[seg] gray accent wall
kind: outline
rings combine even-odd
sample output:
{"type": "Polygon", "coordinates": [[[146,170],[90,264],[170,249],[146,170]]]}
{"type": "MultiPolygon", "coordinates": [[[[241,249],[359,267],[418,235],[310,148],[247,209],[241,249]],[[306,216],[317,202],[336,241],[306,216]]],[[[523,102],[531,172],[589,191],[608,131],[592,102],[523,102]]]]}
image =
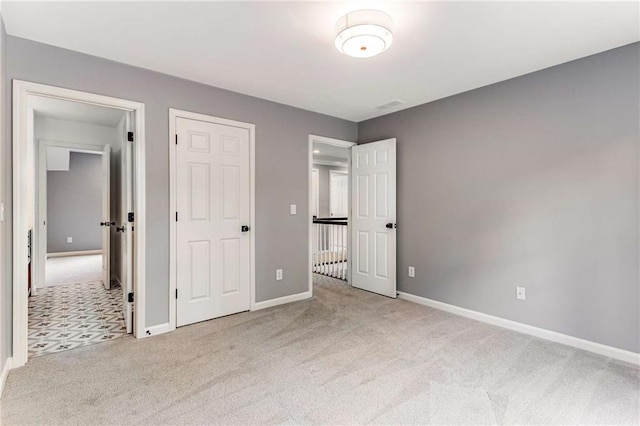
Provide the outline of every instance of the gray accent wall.
{"type": "MultiPolygon", "coordinates": [[[[107,143],[111,148],[110,168],[111,194],[111,221],[115,221],[119,227],[124,222],[120,216],[120,203],[121,191],[120,187],[121,163],[121,148],[124,137],[124,131],[121,126],[111,127],[82,122],[72,121],[57,118],[42,116],[36,110],[34,122],[34,132],[36,143],[40,144],[44,141],[51,141],[81,144],[97,150],[102,150],[107,143]]],[[[111,249],[111,277],[120,277],[120,243],[121,233],[115,232],[115,227],[110,227],[111,249]]]]}
{"type": "Polygon", "coordinates": [[[640,353],[639,213],[640,73],[640,44],[637,43],[358,124],[360,143],[395,137],[398,142],[398,289],[412,294],[631,351],[640,353]],[[526,301],[515,300],[516,286],[526,286],[526,301]],[[416,278],[407,278],[407,266],[416,266],[416,278]]]}
{"type": "Polygon", "coordinates": [[[303,292],[308,289],[308,136],[313,134],[346,140],[356,140],[358,124],[343,120],[216,88],[96,57],[14,37],[7,35],[7,81],[19,79],[137,101],[145,103],[146,123],[146,223],[147,227],[146,272],[146,327],[168,322],[169,284],[169,107],[256,124],[256,227],[252,230],[256,236],[256,300],[261,301],[303,292]],[[284,269],[284,281],[275,281],[275,271],[278,267],[284,269]],[[298,215],[289,214],[289,204],[298,204],[298,215]]]}
{"type": "Polygon", "coordinates": [[[47,171],[47,253],[53,253],[90,250],[100,250],[102,246],[102,227],[98,226],[102,219],[102,156],[95,154],[71,152],[69,171],[47,171]],[[67,243],[67,237],[72,237],[72,243],[67,243]]]}

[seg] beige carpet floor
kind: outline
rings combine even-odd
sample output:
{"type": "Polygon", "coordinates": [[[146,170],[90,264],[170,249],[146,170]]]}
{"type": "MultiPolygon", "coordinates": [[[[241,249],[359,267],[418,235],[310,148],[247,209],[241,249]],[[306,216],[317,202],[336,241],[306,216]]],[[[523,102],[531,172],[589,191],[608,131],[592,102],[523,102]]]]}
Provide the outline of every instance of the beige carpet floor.
{"type": "Polygon", "coordinates": [[[640,370],[634,366],[572,348],[487,325],[405,301],[390,299],[347,287],[340,281],[319,277],[314,299],[260,311],[240,314],[181,328],[169,334],[136,341],[129,337],[34,359],[24,367],[10,373],[0,405],[2,424],[331,424],[637,424],[640,420],[640,370]]]}

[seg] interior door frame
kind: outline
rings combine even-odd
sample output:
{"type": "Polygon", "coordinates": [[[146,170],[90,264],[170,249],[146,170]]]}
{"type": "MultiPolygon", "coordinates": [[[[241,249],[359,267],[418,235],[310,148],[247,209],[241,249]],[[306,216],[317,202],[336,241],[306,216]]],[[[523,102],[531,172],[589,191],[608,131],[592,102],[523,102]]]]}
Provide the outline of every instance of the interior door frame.
{"type": "MultiPolygon", "coordinates": [[[[314,143],[320,143],[348,149],[358,144],[354,142],[310,134],[308,140],[308,205],[309,209],[308,220],[308,259],[307,263],[308,271],[308,287],[309,297],[313,297],[313,218],[311,214],[313,202],[312,175],[314,165],[313,156],[313,147],[314,143]]],[[[349,254],[347,264],[347,282],[351,283],[351,257],[349,254]]],[[[349,178],[349,189],[351,186],[351,175],[350,171],[351,165],[351,154],[349,149],[347,167],[349,178]]],[[[348,220],[347,231],[347,247],[350,247],[350,223],[348,220]]],[[[351,197],[349,197],[349,203],[348,207],[349,217],[351,216],[351,197]]]]}
{"type": "Polygon", "coordinates": [[[170,198],[168,215],[170,224],[169,253],[169,320],[168,331],[176,330],[177,316],[177,300],[175,296],[177,288],[177,255],[176,251],[177,231],[175,216],[177,209],[177,176],[176,163],[177,155],[176,140],[177,136],[176,129],[176,122],[178,118],[200,121],[245,129],[249,131],[250,210],[250,311],[256,310],[255,253],[255,124],[236,121],[177,109],[169,108],[169,148],[170,198]]]}
{"type": "Polygon", "coordinates": [[[32,283],[32,295],[36,295],[38,286],[46,282],[47,237],[47,229],[43,222],[43,218],[47,218],[47,167],[46,152],[48,147],[62,148],[66,148],[73,152],[85,153],[97,155],[103,155],[103,152],[95,145],[66,142],[43,139],[37,140],[38,154],[37,170],[38,176],[36,190],[37,199],[35,212],[34,241],[35,263],[34,281],[32,283]]]}
{"type": "Polygon", "coordinates": [[[29,197],[27,193],[29,173],[34,173],[35,154],[33,135],[33,109],[29,104],[29,97],[38,96],[96,105],[134,112],[136,116],[135,137],[136,135],[135,189],[136,193],[135,212],[138,219],[136,223],[136,244],[135,249],[136,271],[134,285],[135,296],[134,335],[137,338],[145,337],[145,278],[146,271],[145,210],[146,201],[145,134],[145,109],[143,103],[58,87],[14,79],[13,86],[12,121],[13,128],[12,183],[13,198],[12,215],[12,289],[13,293],[12,308],[13,325],[12,330],[12,369],[25,365],[28,359],[28,303],[27,276],[28,254],[27,243],[29,211],[29,197]]]}

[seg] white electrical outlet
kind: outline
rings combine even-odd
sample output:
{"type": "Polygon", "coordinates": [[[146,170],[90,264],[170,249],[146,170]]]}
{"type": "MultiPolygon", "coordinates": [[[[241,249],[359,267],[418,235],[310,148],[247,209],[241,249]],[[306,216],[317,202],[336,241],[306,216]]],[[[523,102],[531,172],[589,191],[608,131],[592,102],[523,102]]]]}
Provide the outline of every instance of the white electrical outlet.
{"type": "Polygon", "coordinates": [[[524,287],[516,287],[516,296],[518,300],[526,300],[526,291],[524,287]]]}
{"type": "Polygon", "coordinates": [[[277,269],[276,272],[276,280],[282,280],[283,278],[283,270],[281,269],[277,269]]]}
{"type": "Polygon", "coordinates": [[[415,268],[411,266],[409,266],[408,269],[408,276],[411,277],[415,277],[415,268]]]}
{"type": "Polygon", "coordinates": [[[290,214],[292,215],[296,215],[297,213],[297,206],[295,204],[291,204],[290,207],[290,214]]]}
{"type": "Polygon", "coordinates": [[[70,244],[72,243],[72,237],[67,237],[67,243],[70,244]]]}

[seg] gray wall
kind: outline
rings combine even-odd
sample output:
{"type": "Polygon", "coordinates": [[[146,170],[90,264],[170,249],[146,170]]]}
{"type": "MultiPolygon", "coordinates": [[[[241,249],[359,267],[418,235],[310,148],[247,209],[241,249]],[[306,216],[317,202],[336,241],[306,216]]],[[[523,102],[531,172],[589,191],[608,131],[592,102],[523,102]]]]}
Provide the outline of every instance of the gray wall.
{"type": "MultiPolygon", "coordinates": [[[[93,148],[102,150],[107,143],[111,148],[110,170],[111,184],[111,220],[116,222],[119,227],[123,222],[120,210],[121,193],[120,186],[121,162],[121,148],[124,136],[124,129],[119,124],[119,128],[66,120],[50,117],[40,116],[36,110],[34,125],[34,134],[36,142],[47,141],[54,141],[89,145],[93,148]]],[[[111,277],[120,277],[120,243],[121,233],[115,232],[115,227],[110,227],[111,277]]]]}
{"type": "Polygon", "coordinates": [[[640,352],[639,227],[640,43],[620,48],[359,124],[359,139],[362,143],[396,136],[398,142],[398,286],[401,291],[636,352],[640,352]],[[518,301],[515,297],[515,286],[526,286],[527,301],[518,301]],[[407,266],[416,266],[416,278],[407,278],[407,266]]]}
{"type": "Polygon", "coordinates": [[[330,170],[336,170],[345,171],[348,169],[344,167],[322,165],[314,164],[313,167],[319,170],[319,217],[330,217],[330,170]]]}
{"type": "Polygon", "coordinates": [[[7,78],[25,80],[138,101],[145,103],[147,148],[146,155],[147,232],[146,273],[146,326],[158,325],[168,321],[169,251],[169,168],[168,164],[169,126],[168,111],[170,107],[256,124],[256,227],[256,299],[261,301],[307,291],[308,215],[308,135],[313,134],[347,140],[356,140],[357,127],[355,123],[235,93],[99,58],[18,38],[7,36],[7,78]],[[284,268],[284,281],[275,281],[276,268],[284,268]],[[298,215],[289,215],[289,204],[298,204],[298,215]]]}
{"type": "Polygon", "coordinates": [[[102,155],[72,152],[70,156],[70,166],[69,171],[47,171],[47,252],[52,253],[87,250],[98,250],[102,248],[102,229],[99,225],[102,219],[102,155]],[[72,237],[73,242],[68,245],[66,237],[72,237]]]}

